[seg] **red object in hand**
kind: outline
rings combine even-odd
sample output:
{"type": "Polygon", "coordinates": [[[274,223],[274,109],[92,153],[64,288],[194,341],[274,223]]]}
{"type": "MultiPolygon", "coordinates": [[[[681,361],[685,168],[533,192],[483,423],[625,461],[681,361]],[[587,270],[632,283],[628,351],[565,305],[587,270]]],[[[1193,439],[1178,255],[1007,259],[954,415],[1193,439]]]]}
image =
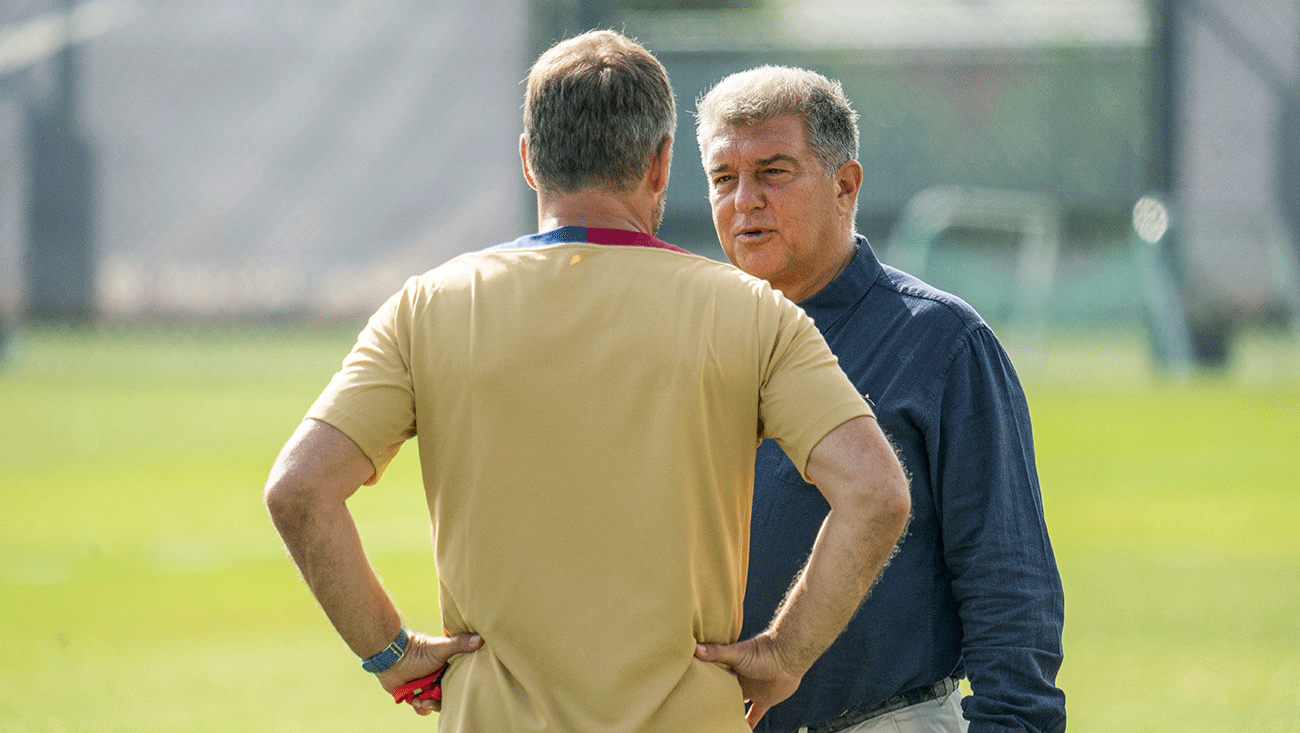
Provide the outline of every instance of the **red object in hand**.
{"type": "Polygon", "coordinates": [[[411,703],[415,700],[442,700],[442,689],[440,681],[449,666],[445,664],[438,670],[429,676],[414,680],[399,687],[392,692],[396,704],[411,703]]]}

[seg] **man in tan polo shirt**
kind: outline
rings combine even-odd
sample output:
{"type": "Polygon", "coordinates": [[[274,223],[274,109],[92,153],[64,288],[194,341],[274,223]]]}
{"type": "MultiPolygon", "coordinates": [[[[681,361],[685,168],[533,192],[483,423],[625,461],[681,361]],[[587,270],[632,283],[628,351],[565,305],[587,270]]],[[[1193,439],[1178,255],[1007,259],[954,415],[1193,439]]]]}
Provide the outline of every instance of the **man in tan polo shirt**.
{"type": "Polygon", "coordinates": [[[541,56],[529,74],[520,147],[525,177],[538,194],[539,233],[463,255],[411,280],[373,315],[350,354],[282,452],[265,487],[267,507],[296,564],[340,635],[388,691],[441,669],[442,701],[412,700],[417,713],[440,710],[443,731],[745,732],[761,715],[795,689],[802,675],[845,625],[894,547],[909,514],[906,480],[866,401],[847,380],[810,319],[763,281],[655,239],[668,179],[676,113],[666,72],[645,49],[617,33],[600,30],[564,41],[541,56]],[[442,637],[409,632],[367,559],[345,501],[363,485],[376,483],[404,440],[417,436],[438,571],[442,637]],[[764,633],[740,642],[755,448],[762,438],[774,438],[832,507],[804,571],[764,633]]]}

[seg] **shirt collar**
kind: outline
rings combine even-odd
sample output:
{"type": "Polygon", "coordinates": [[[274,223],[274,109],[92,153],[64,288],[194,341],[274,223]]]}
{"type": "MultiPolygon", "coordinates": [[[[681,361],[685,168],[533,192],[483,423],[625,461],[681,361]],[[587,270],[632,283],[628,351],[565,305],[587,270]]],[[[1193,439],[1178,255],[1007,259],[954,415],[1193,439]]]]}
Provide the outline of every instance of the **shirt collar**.
{"type": "Polygon", "coordinates": [[[866,238],[860,234],[855,234],[856,253],[845,269],[829,284],[813,295],[798,304],[816,321],[818,313],[828,315],[849,307],[861,300],[881,273],[881,266],[866,238]]]}
{"type": "Polygon", "coordinates": [[[522,245],[544,245],[564,243],[592,243],[605,245],[636,246],[666,249],[678,252],[687,252],[685,250],[660,240],[651,235],[630,230],[588,227],[576,225],[566,225],[549,231],[522,237],[516,242],[522,245]]]}

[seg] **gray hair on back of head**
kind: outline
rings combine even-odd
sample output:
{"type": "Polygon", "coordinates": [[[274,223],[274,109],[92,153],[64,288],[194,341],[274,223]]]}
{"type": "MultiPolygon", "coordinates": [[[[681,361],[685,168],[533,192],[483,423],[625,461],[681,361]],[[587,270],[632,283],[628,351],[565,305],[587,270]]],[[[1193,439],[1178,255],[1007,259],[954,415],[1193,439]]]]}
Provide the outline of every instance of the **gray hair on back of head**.
{"type": "Polygon", "coordinates": [[[843,91],[841,84],[813,71],[790,67],[766,65],[727,76],[698,99],[696,112],[697,140],[702,158],[707,154],[707,146],[714,135],[725,127],[748,127],[762,124],[778,117],[792,115],[801,118],[805,124],[806,142],[818,158],[827,175],[834,175],[843,164],[857,158],[859,150],[858,116],[843,91]]]}
{"type": "Polygon", "coordinates": [[[645,174],[664,139],[674,134],[677,121],[674,97],[666,70],[654,56],[638,43],[614,31],[602,30],[588,32],[555,44],[535,61],[527,78],[523,119],[529,168],[539,188],[571,192],[595,186],[621,192],[630,191],[645,174]]]}

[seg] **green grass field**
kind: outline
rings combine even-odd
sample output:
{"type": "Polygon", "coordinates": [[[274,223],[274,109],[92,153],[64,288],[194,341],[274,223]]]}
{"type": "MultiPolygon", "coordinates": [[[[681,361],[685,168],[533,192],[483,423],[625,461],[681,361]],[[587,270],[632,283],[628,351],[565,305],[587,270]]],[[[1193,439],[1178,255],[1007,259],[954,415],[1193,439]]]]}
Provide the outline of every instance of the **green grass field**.
{"type": "MultiPolygon", "coordinates": [[[[261,505],[260,489],[274,456],[352,342],[352,330],[155,331],[107,329],[92,333],[33,331],[23,334],[0,379],[0,732],[117,731],[433,731],[435,723],[392,705],[334,634],[285,556],[261,505]]],[[[1067,591],[1066,661],[1060,677],[1075,733],[1238,731],[1293,733],[1300,728],[1300,384],[1294,344],[1263,343],[1229,375],[1172,384],[1152,377],[1131,337],[1055,342],[1023,368],[1034,419],[1045,505],[1067,591]]],[[[373,558],[414,628],[437,630],[436,586],[413,450],[407,450],[377,487],[366,489],[352,503],[373,558]]]]}

